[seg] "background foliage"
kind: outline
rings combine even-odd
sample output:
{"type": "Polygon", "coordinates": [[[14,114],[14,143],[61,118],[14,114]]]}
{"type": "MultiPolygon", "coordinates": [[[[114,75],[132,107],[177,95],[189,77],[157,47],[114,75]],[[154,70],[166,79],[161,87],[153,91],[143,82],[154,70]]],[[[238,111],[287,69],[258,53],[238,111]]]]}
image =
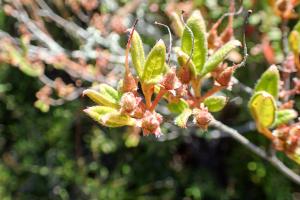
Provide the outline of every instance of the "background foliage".
{"type": "MultiPolygon", "coordinates": [[[[166,136],[161,139],[152,137],[132,138],[126,128],[111,129],[97,125],[81,111],[92,102],[82,97],[59,106],[50,108],[49,112],[42,112],[34,107],[35,94],[42,86],[41,82],[35,78],[27,76],[18,69],[2,62],[0,69],[0,198],[4,200],[15,199],[273,199],[300,199],[300,189],[269,164],[265,162],[225,135],[212,129],[205,134],[196,129],[183,130],[175,128],[167,122],[162,130],[166,136]]],[[[248,9],[253,9],[255,13],[251,16],[247,39],[249,49],[251,54],[245,67],[237,71],[236,76],[244,84],[252,87],[259,76],[269,65],[261,46],[263,36],[267,35],[276,54],[277,63],[283,58],[281,43],[280,19],[275,16],[267,1],[246,0],[243,5],[248,9]]],[[[268,146],[268,141],[253,130],[253,124],[248,123],[251,119],[247,106],[249,95],[238,87],[234,87],[227,95],[232,98],[225,109],[217,116],[219,120],[239,130],[254,143],[268,146]]],[[[170,22],[165,11],[172,2],[154,0],[140,3],[136,11],[128,14],[125,23],[129,28],[130,21],[136,17],[143,18],[142,25],[137,25],[137,30],[141,32],[144,41],[151,46],[161,37],[167,41],[166,30],[153,26],[153,21],[170,22]]],[[[213,0],[196,0],[191,3],[195,8],[206,9],[205,17],[208,22],[215,21],[228,10],[228,2],[213,0]]],[[[0,8],[0,28],[16,36],[16,20],[6,15],[0,8]]],[[[95,11],[101,13],[110,12],[110,6],[122,7],[130,2],[125,0],[117,1],[102,1],[95,11]]],[[[50,30],[57,40],[66,48],[73,48],[77,45],[63,35],[57,27],[50,30]]],[[[282,156],[286,163],[297,172],[300,172],[299,166],[282,156]]],[[[121,34],[118,42],[124,49],[126,41],[126,34],[121,34]]],[[[60,72],[48,70],[47,75],[55,78],[60,72]]],[[[237,18],[235,24],[237,28],[243,23],[242,18],[237,18]]],[[[288,26],[292,28],[297,20],[291,20],[288,26]]],[[[67,83],[69,79],[67,74],[61,74],[67,83]]],[[[235,35],[241,35],[238,28],[235,35]]]]}

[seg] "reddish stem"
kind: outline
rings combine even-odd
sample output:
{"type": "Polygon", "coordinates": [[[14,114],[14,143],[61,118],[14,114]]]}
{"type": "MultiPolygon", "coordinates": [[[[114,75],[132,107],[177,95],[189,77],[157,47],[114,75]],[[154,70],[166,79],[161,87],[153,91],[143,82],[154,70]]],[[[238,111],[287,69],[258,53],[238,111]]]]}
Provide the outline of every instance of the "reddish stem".
{"type": "Polygon", "coordinates": [[[273,140],[274,137],[273,136],[271,131],[267,128],[263,127],[259,124],[257,122],[256,126],[258,131],[264,135],[266,137],[271,140],[273,140]]]}
{"type": "Polygon", "coordinates": [[[197,79],[194,79],[191,81],[193,90],[195,94],[195,97],[198,98],[201,96],[201,79],[199,78],[195,78],[197,79]]]}
{"type": "Polygon", "coordinates": [[[161,88],[155,99],[152,103],[151,108],[150,106],[150,111],[154,111],[160,100],[167,92],[167,90],[166,90],[162,88],[161,88]]]}
{"type": "Polygon", "coordinates": [[[227,87],[223,86],[214,85],[214,87],[207,92],[200,98],[197,99],[197,103],[200,103],[204,101],[207,97],[211,96],[217,92],[218,92],[223,89],[227,87]]]}
{"type": "Polygon", "coordinates": [[[150,110],[151,106],[151,101],[152,95],[154,91],[154,86],[152,85],[142,84],[142,89],[145,99],[146,105],[146,109],[150,110]]]}

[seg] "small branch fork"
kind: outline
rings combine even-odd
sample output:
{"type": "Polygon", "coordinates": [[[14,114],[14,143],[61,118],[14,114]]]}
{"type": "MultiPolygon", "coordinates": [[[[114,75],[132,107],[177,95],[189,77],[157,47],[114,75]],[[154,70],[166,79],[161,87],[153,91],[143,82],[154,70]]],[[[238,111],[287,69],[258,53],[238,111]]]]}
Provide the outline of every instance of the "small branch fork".
{"type": "Polygon", "coordinates": [[[294,172],[286,166],[274,155],[270,155],[263,149],[250,142],[248,139],[243,136],[237,131],[227,126],[221,122],[216,120],[213,120],[209,125],[229,135],[248,149],[260,157],[269,162],[282,173],[292,181],[297,184],[300,185],[300,176],[294,172]]]}

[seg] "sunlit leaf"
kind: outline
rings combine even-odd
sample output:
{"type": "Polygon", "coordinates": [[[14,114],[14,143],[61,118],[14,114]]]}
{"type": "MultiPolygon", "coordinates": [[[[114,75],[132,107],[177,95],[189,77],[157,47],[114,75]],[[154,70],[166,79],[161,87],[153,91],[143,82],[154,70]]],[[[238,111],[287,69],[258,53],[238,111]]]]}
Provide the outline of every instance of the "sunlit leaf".
{"type": "Polygon", "coordinates": [[[285,124],[296,118],[298,115],[298,114],[295,110],[291,109],[281,109],[283,110],[278,110],[276,114],[276,119],[273,125],[274,127],[278,126],[282,124],[285,124]]]}
{"type": "Polygon", "coordinates": [[[261,126],[265,127],[269,127],[274,123],[276,116],[276,112],[277,106],[276,108],[276,103],[272,95],[264,91],[260,91],[255,93],[250,100],[249,105],[248,105],[252,115],[256,122],[260,124],[261,126]]]}
{"type": "Polygon", "coordinates": [[[200,75],[203,76],[212,71],[222,62],[224,61],[229,53],[236,48],[241,45],[240,41],[236,40],[232,40],[228,42],[214,53],[213,55],[209,57],[203,68],[200,75]]]}
{"type": "MultiPolygon", "coordinates": [[[[201,14],[199,10],[193,12],[191,16],[187,21],[187,25],[191,30],[193,32],[194,38],[194,50],[192,58],[193,63],[195,64],[198,75],[202,70],[203,66],[206,61],[208,52],[208,47],[206,35],[206,28],[205,23],[201,14]]],[[[190,33],[186,27],[185,28],[183,32],[181,48],[186,54],[190,55],[192,48],[192,37],[190,33]]]]}
{"type": "Polygon", "coordinates": [[[132,118],[126,115],[122,114],[115,109],[110,107],[102,106],[93,106],[84,110],[90,117],[102,125],[109,127],[113,127],[128,126],[132,126],[136,123],[135,119],[132,118]]]}
{"type": "Polygon", "coordinates": [[[192,114],[192,110],[188,108],[185,109],[175,118],[174,123],[178,126],[182,128],[186,128],[186,126],[188,119],[192,114]]]}
{"type": "Polygon", "coordinates": [[[142,81],[146,83],[151,84],[159,82],[160,78],[162,77],[163,73],[165,70],[166,48],[164,42],[161,40],[160,39],[152,49],[149,54],[146,60],[143,73],[142,81]]]}
{"type": "Polygon", "coordinates": [[[289,36],[289,45],[291,49],[294,53],[298,53],[299,55],[300,51],[300,32],[295,31],[291,31],[291,32],[289,36]]]}
{"type": "Polygon", "coordinates": [[[178,37],[181,37],[184,29],[184,26],[182,22],[181,21],[180,17],[176,12],[172,12],[170,18],[171,16],[172,26],[172,27],[174,31],[178,37]]]}
{"type": "Polygon", "coordinates": [[[143,44],[141,39],[137,31],[134,31],[131,42],[131,49],[130,49],[132,61],[137,73],[139,77],[142,77],[143,73],[143,70],[145,62],[145,58],[143,44]]]}
{"type": "Polygon", "coordinates": [[[179,113],[184,112],[182,111],[189,107],[188,103],[183,99],[180,99],[179,102],[173,103],[169,103],[167,106],[170,111],[170,112],[175,113],[179,113]]]}
{"type": "Polygon", "coordinates": [[[213,96],[206,98],[203,103],[207,107],[210,112],[217,112],[223,109],[227,102],[227,98],[223,96],[213,96]]]}
{"type": "Polygon", "coordinates": [[[106,84],[101,84],[91,89],[87,89],[82,93],[85,95],[86,95],[92,100],[96,103],[101,105],[108,106],[116,108],[120,107],[119,106],[119,102],[120,96],[118,92],[113,88],[110,86],[106,84]]]}
{"type": "Polygon", "coordinates": [[[261,77],[258,81],[255,88],[255,91],[263,91],[267,92],[273,96],[276,100],[278,98],[279,88],[280,79],[279,72],[276,66],[274,65],[272,65],[268,70],[263,73],[261,77]]]}
{"type": "Polygon", "coordinates": [[[181,67],[185,65],[188,64],[187,66],[188,66],[194,76],[196,76],[197,73],[195,65],[191,59],[188,63],[187,62],[189,58],[189,55],[184,52],[179,48],[175,48],[175,51],[177,55],[177,58],[179,66],[181,66],[181,67]]]}

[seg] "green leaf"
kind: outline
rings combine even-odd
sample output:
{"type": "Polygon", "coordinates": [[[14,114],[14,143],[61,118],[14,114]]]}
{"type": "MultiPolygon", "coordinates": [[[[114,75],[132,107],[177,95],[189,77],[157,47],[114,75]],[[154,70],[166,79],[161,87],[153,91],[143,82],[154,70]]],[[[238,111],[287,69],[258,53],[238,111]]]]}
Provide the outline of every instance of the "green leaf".
{"type": "MultiPolygon", "coordinates": [[[[191,30],[194,36],[194,50],[192,58],[193,63],[195,64],[198,75],[201,72],[205,62],[206,62],[208,51],[208,47],[206,35],[206,28],[205,23],[201,14],[199,10],[193,12],[191,16],[187,21],[187,25],[191,30]]],[[[184,52],[189,55],[190,55],[192,48],[192,37],[188,29],[185,27],[184,31],[183,31],[181,47],[184,52]]]]}
{"type": "Polygon", "coordinates": [[[200,75],[203,76],[212,71],[222,62],[225,60],[227,55],[234,49],[241,45],[240,41],[236,40],[232,40],[228,42],[223,46],[219,49],[211,56],[209,58],[205,64],[202,71],[200,75]]]}
{"type": "Polygon", "coordinates": [[[170,17],[172,22],[172,27],[177,36],[180,37],[182,36],[184,28],[184,26],[181,20],[179,15],[175,12],[172,12],[170,17]]]}
{"type": "Polygon", "coordinates": [[[110,107],[102,106],[93,106],[84,110],[90,117],[102,125],[109,127],[113,127],[128,126],[133,126],[136,122],[136,120],[132,118],[127,115],[122,114],[115,109],[110,107]]]}
{"type": "Polygon", "coordinates": [[[175,118],[174,123],[178,126],[182,128],[186,128],[186,124],[188,120],[188,119],[192,114],[192,110],[188,108],[185,109],[175,118]]]}
{"type": "Polygon", "coordinates": [[[285,124],[294,119],[297,118],[298,114],[295,110],[291,109],[281,109],[283,110],[278,110],[276,115],[276,119],[273,125],[273,127],[276,127],[280,125],[285,124]]]}
{"type": "Polygon", "coordinates": [[[272,95],[264,91],[260,91],[255,93],[250,100],[248,105],[252,115],[256,122],[260,124],[261,126],[265,127],[269,127],[274,123],[276,115],[276,109],[277,109],[275,101],[272,95]]]}
{"type": "MultiPolygon", "coordinates": [[[[176,48],[174,49],[177,55],[177,57],[178,63],[180,67],[184,66],[187,62],[189,57],[190,56],[178,48],[176,48]]],[[[188,64],[188,66],[194,76],[198,75],[197,74],[196,68],[195,65],[191,59],[188,64]]]]}
{"type": "Polygon", "coordinates": [[[141,39],[137,31],[134,31],[131,42],[131,47],[130,49],[132,61],[138,76],[142,78],[144,65],[145,63],[145,58],[143,44],[141,39]]]}
{"type": "Polygon", "coordinates": [[[294,30],[300,33],[300,21],[299,19],[297,23],[294,27],[293,30],[294,30]]]}
{"type": "Polygon", "coordinates": [[[292,51],[295,53],[299,54],[300,52],[300,32],[298,32],[294,30],[295,31],[291,31],[291,32],[288,39],[289,39],[289,45],[292,51]]]}
{"type": "Polygon", "coordinates": [[[279,72],[276,66],[274,65],[272,65],[268,70],[263,73],[261,77],[258,81],[255,87],[255,91],[257,92],[259,91],[263,91],[267,92],[273,96],[276,100],[278,98],[279,88],[280,79],[279,72]]]}
{"type": "Polygon", "coordinates": [[[227,98],[223,96],[211,96],[209,97],[204,100],[204,104],[208,109],[211,112],[217,112],[223,109],[227,102],[227,98]]]}
{"type": "Polygon", "coordinates": [[[108,106],[116,108],[119,108],[119,104],[120,96],[118,92],[113,88],[110,86],[106,84],[101,84],[91,89],[87,89],[82,93],[87,96],[96,103],[101,105],[108,106]]]}
{"type": "Polygon", "coordinates": [[[152,49],[149,54],[145,63],[143,74],[142,81],[148,84],[154,84],[158,82],[161,78],[165,69],[166,49],[164,42],[161,40],[160,39],[152,49]]]}
{"type": "Polygon", "coordinates": [[[175,113],[180,113],[187,108],[189,108],[189,106],[187,102],[183,99],[182,98],[178,101],[180,102],[174,103],[169,103],[167,106],[170,112],[175,113]]]}

